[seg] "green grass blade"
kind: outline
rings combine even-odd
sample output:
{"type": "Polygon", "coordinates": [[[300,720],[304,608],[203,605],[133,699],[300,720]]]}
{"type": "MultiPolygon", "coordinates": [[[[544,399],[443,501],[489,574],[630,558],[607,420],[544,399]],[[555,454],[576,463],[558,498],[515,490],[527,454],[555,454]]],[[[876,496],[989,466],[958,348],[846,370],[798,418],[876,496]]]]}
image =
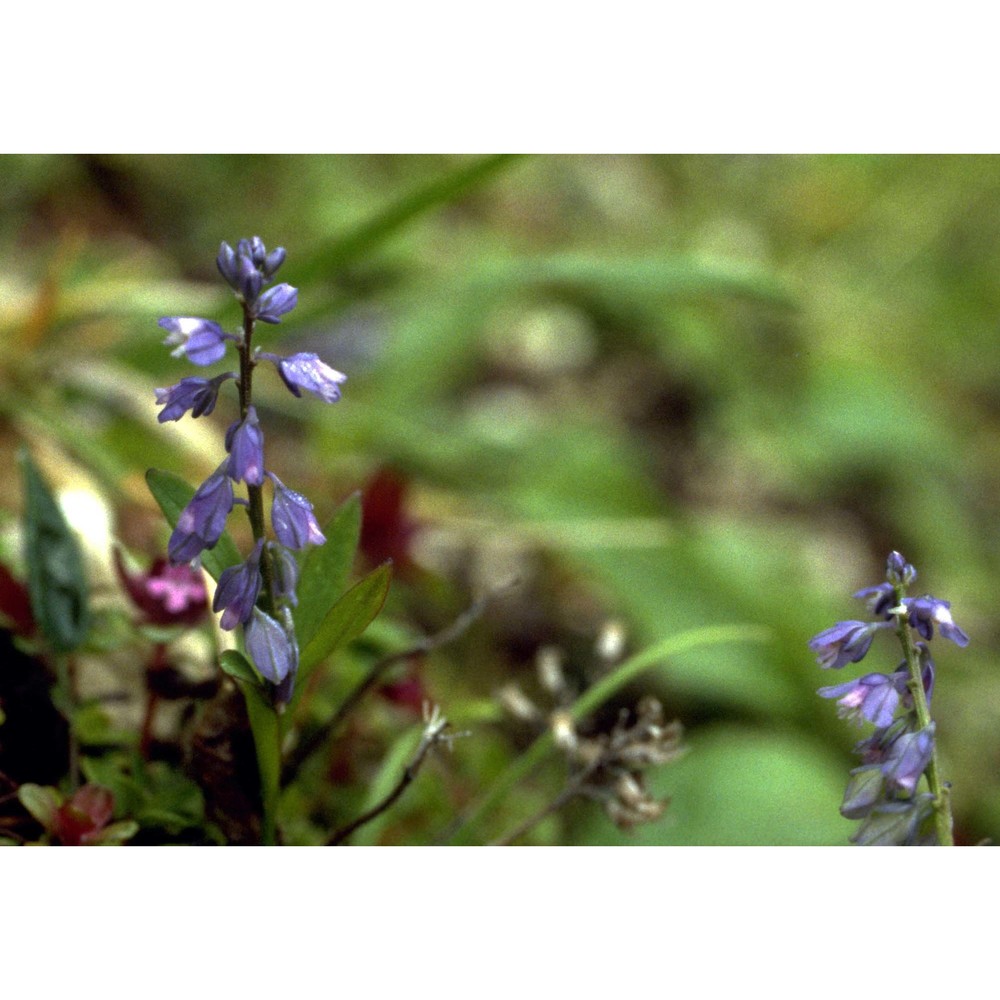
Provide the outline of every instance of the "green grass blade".
{"type": "Polygon", "coordinates": [[[315,252],[310,263],[302,265],[297,272],[297,282],[306,283],[333,269],[343,267],[365,256],[374,247],[384,242],[422,214],[452,201],[469,190],[485,182],[516,161],[518,157],[512,154],[502,154],[483,158],[467,166],[462,166],[408,194],[345,234],[336,238],[315,252]]]}

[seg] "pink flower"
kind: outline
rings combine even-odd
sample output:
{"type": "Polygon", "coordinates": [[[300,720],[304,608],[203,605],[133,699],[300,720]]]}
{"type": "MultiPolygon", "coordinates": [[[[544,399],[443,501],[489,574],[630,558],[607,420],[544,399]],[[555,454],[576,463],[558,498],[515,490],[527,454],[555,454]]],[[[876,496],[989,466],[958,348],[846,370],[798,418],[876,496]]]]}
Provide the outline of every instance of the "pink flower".
{"type": "Polygon", "coordinates": [[[186,563],[174,567],[163,557],[156,558],[146,572],[131,572],[126,567],[120,550],[116,548],[113,554],[116,571],[122,584],[132,601],[148,623],[159,625],[195,625],[205,617],[208,609],[207,593],[201,572],[193,569],[186,563]]]}

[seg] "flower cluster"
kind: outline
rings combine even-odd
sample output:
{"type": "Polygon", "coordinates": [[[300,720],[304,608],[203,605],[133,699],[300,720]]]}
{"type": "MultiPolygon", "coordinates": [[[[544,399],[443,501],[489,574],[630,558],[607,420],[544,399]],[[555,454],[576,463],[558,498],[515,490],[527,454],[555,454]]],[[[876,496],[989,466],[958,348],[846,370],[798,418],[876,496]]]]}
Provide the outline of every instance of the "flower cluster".
{"type": "Polygon", "coordinates": [[[195,418],[213,413],[221,387],[232,379],[238,388],[240,413],[224,435],[226,457],[198,489],[180,514],[168,545],[168,558],[174,566],[186,565],[217,544],[236,505],[246,506],[254,537],[254,545],[246,560],[221,572],[212,607],[221,614],[220,627],[229,630],[242,626],[247,651],[261,675],[272,684],[275,703],[288,702],[299,660],[291,612],[296,603],[298,565],[293,552],[325,542],[309,500],[289,488],[265,465],[263,432],[252,399],[252,374],[260,361],[272,363],[286,386],[297,398],[305,391],[329,403],[337,402],[345,376],[326,365],[314,353],[298,353],[286,357],[257,350],[251,343],[256,322],[275,324],[297,305],[298,290],[286,283],[270,284],[287,256],[283,247],[269,252],[259,237],[239,241],[235,248],[223,241],[217,259],[217,267],[243,307],[243,325],[233,334],[211,320],[193,317],[165,317],[158,320],[175,357],[184,356],[195,365],[206,366],[221,361],[232,343],[239,357],[239,371],[227,371],[210,378],[189,376],[172,386],[154,390],[160,422],[178,420],[189,412],[195,418]],[[264,521],[263,488],[266,480],[271,484],[270,524],[275,539],[268,539],[264,521]],[[236,496],[239,484],[245,485],[247,498],[236,496]]]}
{"type": "Polygon", "coordinates": [[[928,595],[915,598],[905,596],[905,588],[916,579],[916,570],[896,551],[888,556],[886,582],[860,590],[853,596],[864,601],[877,621],[844,620],[815,636],[809,643],[823,669],[837,669],[864,659],[878,631],[895,628],[904,649],[904,659],[892,674],[870,673],[846,683],[819,688],[820,696],[837,700],[840,716],[875,725],[873,735],[855,745],[862,762],[852,773],[840,811],[845,817],[863,821],[852,839],[857,844],[900,844],[943,843],[950,837],[950,812],[945,825],[939,816],[947,810],[947,787],[942,787],[936,774],[935,727],[928,712],[934,686],[935,669],[928,645],[936,629],[961,648],[969,644],[968,636],[953,621],[949,603],[928,595]],[[918,793],[918,783],[926,774],[929,791],[918,793]]]}

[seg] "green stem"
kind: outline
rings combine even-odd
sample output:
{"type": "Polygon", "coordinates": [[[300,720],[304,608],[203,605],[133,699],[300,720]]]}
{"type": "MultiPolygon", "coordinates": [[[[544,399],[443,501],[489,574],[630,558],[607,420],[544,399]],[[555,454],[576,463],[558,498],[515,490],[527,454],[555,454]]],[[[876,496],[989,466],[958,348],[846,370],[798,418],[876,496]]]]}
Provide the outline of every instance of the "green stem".
{"type": "Polygon", "coordinates": [[[264,691],[257,685],[251,685],[244,681],[238,681],[245,699],[257,756],[261,787],[262,811],[262,842],[266,847],[277,844],[277,816],[280,793],[281,739],[280,717],[264,691]]]}
{"type": "MultiPolygon", "coordinates": [[[[244,305],[243,342],[239,347],[240,368],[239,389],[240,414],[241,420],[245,420],[252,402],[252,377],[255,364],[252,351],[252,338],[254,330],[254,319],[244,305]]],[[[247,510],[253,536],[255,542],[266,537],[264,512],[263,487],[247,483],[248,505],[247,510]]],[[[266,545],[261,557],[260,566],[262,580],[262,594],[264,609],[270,615],[274,616],[275,606],[272,585],[272,571],[270,557],[266,545]]]]}
{"type": "MultiPolygon", "coordinates": [[[[274,705],[262,698],[248,698],[248,708],[261,777],[262,803],[262,839],[265,846],[277,845],[277,815],[280,792],[281,729],[279,714],[274,705]]],[[[255,365],[252,348],[255,320],[244,304],[243,341],[238,350],[240,361],[239,396],[241,420],[245,420],[252,404],[252,378],[255,365]]],[[[247,511],[255,543],[266,538],[263,492],[262,486],[247,483],[248,504],[247,511]]],[[[274,617],[276,608],[270,552],[265,544],[261,553],[260,568],[262,582],[260,599],[265,612],[274,617]]]]}
{"type": "Polygon", "coordinates": [[[71,791],[76,791],[80,785],[80,750],[79,741],[76,731],[76,714],[77,706],[75,666],[69,654],[58,654],[55,659],[57,682],[62,693],[63,712],[68,724],[68,774],[71,791]]]}
{"type": "MultiPolygon", "coordinates": [[[[920,730],[926,729],[932,722],[924,688],[919,654],[907,621],[906,609],[895,613],[897,635],[903,648],[909,676],[907,687],[911,695],[918,724],[920,730]]],[[[949,787],[941,780],[937,750],[936,739],[933,745],[931,757],[925,772],[930,792],[934,797],[935,825],[940,846],[954,846],[953,825],[949,787]]],[[[894,588],[897,608],[903,608],[904,588],[897,584],[894,588]]]]}

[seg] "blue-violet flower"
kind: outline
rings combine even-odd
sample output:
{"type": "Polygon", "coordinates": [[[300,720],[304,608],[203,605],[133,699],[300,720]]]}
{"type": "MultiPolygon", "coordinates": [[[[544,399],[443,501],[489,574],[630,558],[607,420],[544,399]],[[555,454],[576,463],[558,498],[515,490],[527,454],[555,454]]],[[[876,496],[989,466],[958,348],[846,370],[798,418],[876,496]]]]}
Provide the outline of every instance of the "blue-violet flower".
{"type": "Polygon", "coordinates": [[[244,630],[245,644],[254,663],[263,676],[277,686],[297,669],[297,650],[282,627],[275,619],[255,607],[244,630]]]}
{"type": "Polygon", "coordinates": [[[157,418],[160,423],[179,420],[189,409],[193,418],[211,414],[215,407],[220,386],[226,379],[238,377],[232,371],[211,379],[196,377],[186,377],[172,387],[155,389],[156,404],[164,407],[157,418]]]}
{"type": "Polygon", "coordinates": [[[204,319],[192,317],[164,317],[158,320],[158,325],[169,332],[163,343],[168,346],[174,346],[175,350],[171,352],[174,358],[185,354],[192,363],[202,366],[210,365],[221,359],[225,353],[227,339],[235,339],[231,335],[227,335],[217,323],[204,319]]]}
{"type": "Polygon", "coordinates": [[[263,538],[256,542],[253,550],[244,562],[227,568],[220,575],[212,607],[214,611],[223,611],[220,625],[223,630],[231,630],[241,623],[245,624],[250,618],[258,597],[261,585],[260,560],[263,544],[263,538]]]}
{"type": "Polygon", "coordinates": [[[223,533],[228,516],[235,504],[231,480],[218,470],[200,486],[179,517],[168,544],[168,557],[174,565],[191,561],[204,550],[213,548],[223,533]]]}
{"type": "Polygon", "coordinates": [[[333,403],[339,400],[341,396],[340,385],[346,380],[347,376],[329,367],[314,353],[303,352],[284,357],[262,352],[260,356],[273,362],[287,387],[296,397],[300,397],[302,390],[309,392],[328,403],[333,403]]]}
{"type": "Polygon", "coordinates": [[[274,494],[271,510],[271,522],[276,536],[281,544],[291,549],[299,550],[310,544],[319,545],[325,543],[325,538],[313,513],[313,504],[300,494],[287,488],[273,473],[267,473],[274,486],[274,494]]]}
{"type": "Polygon", "coordinates": [[[251,405],[247,410],[246,418],[231,425],[226,434],[225,445],[230,454],[226,467],[228,475],[235,482],[244,481],[250,485],[261,486],[264,479],[263,435],[260,429],[255,407],[251,405]]]}
{"type": "Polygon", "coordinates": [[[835,623],[835,625],[812,638],[807,645],[817,654],[817,661],[823,669],[840,669],[848,663],[860,661],[869,650],[876,630],[881,626],[877,623],[868,623],[861,621],[852,620],[835,623]]]}
{"type": "Polygon", "coordinates": [[[888,676],[876,672],[842,684],[818,689],[820,697],[838,699],[838,713],[840,717],[855,719],[860,725],[865,719],[879,727],[885,727],[891,724],[902,693],[905,689],[905,673],[888,676]]]}
{"type": "Polygon", "coordinates": [[[291,310],[296,306],[298,293],[297,289],[287,283],[283,283],[267,290],[259,299],[257,305],[256,318],[260,321],[272,324],[280,323],[280,317],[291,310]]]}
{"type": "Polygon", "coordinates": [[[935,725],[932,721],[927,727],[916,732],[906,732],[899,736],[891,745],[887,758],[882,762],[881,767],[884,776],[891,785],[910,794],[914,793],[918,781],[928,765],[934,750],[934,731],[935,725]]]}
{"type": "Polygon", "coordinates": [[[967,646],[970,638],[954,623],[950,611],[950,602],[938,599],[926,595],[922,597],[904,600],[909,614],[908,622],[926,641],[933,638],[933,625],[937,624],[942,635],[961,647],[967,646]]]}

